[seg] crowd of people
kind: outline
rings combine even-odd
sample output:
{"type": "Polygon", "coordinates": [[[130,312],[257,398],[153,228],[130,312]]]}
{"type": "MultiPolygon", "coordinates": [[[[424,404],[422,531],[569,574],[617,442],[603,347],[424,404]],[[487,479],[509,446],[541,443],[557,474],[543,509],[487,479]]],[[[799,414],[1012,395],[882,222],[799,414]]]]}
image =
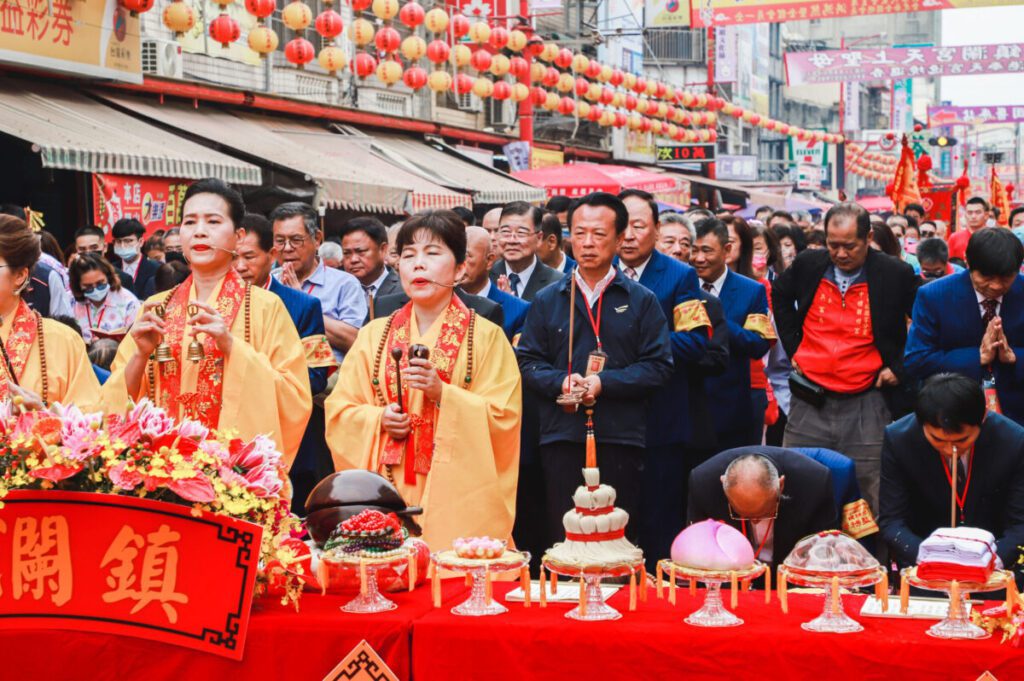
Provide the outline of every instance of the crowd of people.
{"type": "Polygon", "coordinates": [[[297,513],[314,485],[333,469],[365,468],[389,477],[409,504],[422,506],[425,540],[440,547],[463,535],[508,537],[537,556],[565,535],[561,520],[579,480],[590,411],[603,480],[617,490],[617,504],[631,514],[627,532],[653,562],[668,555],[672,539],[686,523],[714,517],[740,528],[763,561],[780,562],[801,536],[838,527],[900,565],[914,562],[919,541],[949,520],[951,491],[960,522],[994,532],[1005,565],[1015,565],[1024,533],[1024,376],[1015,351],[1024,351],[1024,207],[1013,210],[1006,230],[980,196],[966,202],[966,227],[953,231],[915,204],[885,218],[842,202],[816,218],[763,207],[750,219],[700,208],[669,212],[643,190],[551,198],[543,208],[523,202],[463,211],[426,211],[389,226],[375,217],[354,217],[327,235],[317,210],[302,202],[283,203],[267,215],[247,213],[241,195],[220,180],[194,182],[185,196],[180,227],[150,234],[136,218],[121,219],[109,231],[84,225],[64,251],[49,233],[33,234],[20,207],[0,208],[0,312],[5,381],[0,392],[34,406],[59,402],[116,412],[147,396],[172,412],[251,436],[269,431],[289,462],[297,513]]]}

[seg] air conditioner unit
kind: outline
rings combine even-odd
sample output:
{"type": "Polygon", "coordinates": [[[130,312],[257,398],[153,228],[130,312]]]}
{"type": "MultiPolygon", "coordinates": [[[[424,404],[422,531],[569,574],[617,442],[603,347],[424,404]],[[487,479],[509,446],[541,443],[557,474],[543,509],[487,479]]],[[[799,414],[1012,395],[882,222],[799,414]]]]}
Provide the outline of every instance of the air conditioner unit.
{"type": "Polygon", "coordinates": [[[470,92],[469,93],[461,94],[457,96],[458,109],[467,112],[479,113],[482,109],[482,100],[470,92]]]}
{"type": "Polygon", "coordinates": [[[487,123],[492,126],[499,127],[503,127],[512,125],[514,117],[512,107],[507,102],[490,98],[486,102],[487,118],[487,123]]]}
{"type": "Polygon", "coordinates": [[[142,41],[141,57],[143,73],[166,78],[183,79],[183,59],[181,47],[176,41],[169,41],[146,39],[142,41]]]}

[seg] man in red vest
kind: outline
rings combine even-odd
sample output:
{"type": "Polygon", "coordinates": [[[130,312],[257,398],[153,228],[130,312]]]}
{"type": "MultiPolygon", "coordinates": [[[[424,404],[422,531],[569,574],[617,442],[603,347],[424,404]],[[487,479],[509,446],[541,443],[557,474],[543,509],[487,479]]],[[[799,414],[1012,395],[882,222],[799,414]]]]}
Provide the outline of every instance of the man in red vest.
{"type": "Polygon", "coordinates": [[[869,248],[870,216],[860,205],[842,202],[829,210],[825,217],[826,250],[804,250],[773,286],[774,315],[780,339],[794,366],[790,381],[793,399],[784,438],[784,447],[819,447],[835,450],[855,460],[859,485],[873,512],[877,515],[881,449],[884,431],[892,418],[884,393],[898,388],[902,378],[907,325],[919,281],[909,264],[869,248]]]}

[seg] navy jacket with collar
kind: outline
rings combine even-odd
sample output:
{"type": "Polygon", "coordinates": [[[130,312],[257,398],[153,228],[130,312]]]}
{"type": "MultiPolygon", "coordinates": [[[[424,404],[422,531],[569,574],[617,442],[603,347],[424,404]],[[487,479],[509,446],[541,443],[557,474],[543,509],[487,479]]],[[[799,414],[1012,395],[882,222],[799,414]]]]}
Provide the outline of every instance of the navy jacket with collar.
{"type": "MultiPolygon", "coordinates": [[[[603,296],[600,332],[603,348],[608,357],[601,376],[602,390],[594,410],[596,441],[644,447],[646,442],[647,402],[671,378],[673,365],[668,326],[656,296],[641,285],[626,278],[617,269],[603,296]]],[[[555,402],[567,374],[570,283],[572,275],[566,273],[561,280],[541,291],[531,304],[517,352],[519,364],[525,383],[542,398],[540,405],[541,444],[563,441],[584,443],[585,439],[585,417],[582,409],[574,414],[565,413],[555,402]]],[[[585,296],[577,288],[572,362],[574,373],[584,374],[589,354],[596,349],[596,339],[588,315],[585,296]]],[[[596,320],[598,301],[591,310],[596,320]]]]}

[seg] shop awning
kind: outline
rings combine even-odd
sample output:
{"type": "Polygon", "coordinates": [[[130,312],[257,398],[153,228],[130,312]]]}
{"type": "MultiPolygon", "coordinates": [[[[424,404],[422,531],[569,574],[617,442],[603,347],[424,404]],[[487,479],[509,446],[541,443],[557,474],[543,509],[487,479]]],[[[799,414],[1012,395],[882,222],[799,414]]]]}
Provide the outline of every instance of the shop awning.
{"type": "Polygon", "coordinates": [[[313,146],[299,144],[288,136],[274,132],[275,120],[253,115],[235,115],[214,107],[193,108],[179,103],[158,104],[153,100],[123,96],[103,95],[106,99],[126,109],[163,124],[198,136],[271,165],[298,173],[317,185],[316,205],[360,211],[402,214],[409,211],[412,201],[409,189],[383,175],[373,173],[368,167],[370,152],[353,149],[343,163],[313,146]]]}
{"type": "Polygon", "coordinates": [[[863,208],[869,212],[885,212],[893,210],[893,204],[891,200],[888,196],[865,196],[856,199],[856,203],[860,204],[863,208]]]}
{"type": "Polygon", "coordinates": [[[549,196],[562,195],[572,197],[579,197],[595,191],[617,193],[625,189],[639,189],[653,193],[672,191],[678,187],[678,182],[672,175],[652,172],[633,167],[585,163],[575,163],[558,166],[515,172],[513,176],[536,187],[543,187],[549,196]]]}
{"type": "Polygon", "coordinates": [[[519,181],[506,174],[460,155],[456,156],[429,143],[397,135],[386,135],[372,134],[373,146],[379,148],[388,160],[402,164],[408,169],[422,175],[447,188],[472,194],[474,202],[485,204],[501,204],[513,201],[543,202],[547,196],[544,190],[519,181]]]}
{"type": "Polygon", "coordinates": [[[153,126],[73,90],[49,84],[0,79],[0,131],[30,143],[39,152],[43,167],[84,172],[98,172],[191,179],[216,177],[233,184],[256,185],[261,183],[260,168],[192,142],[153,126]]]}

